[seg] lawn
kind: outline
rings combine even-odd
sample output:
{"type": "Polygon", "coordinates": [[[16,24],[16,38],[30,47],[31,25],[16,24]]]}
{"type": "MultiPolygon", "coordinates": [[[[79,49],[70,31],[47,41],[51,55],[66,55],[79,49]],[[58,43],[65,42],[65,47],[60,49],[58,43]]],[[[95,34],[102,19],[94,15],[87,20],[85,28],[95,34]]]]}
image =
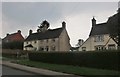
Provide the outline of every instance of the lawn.
{"type": "Polygon", "coordinates": [[[31,67],[42,68],[51,70],[61,72],[72,74],[79,75],[120,75],[120,71],[110,70],[99,69],[91,68],[83,67],[68,65],[63,65],[53,64],[38,62],[26,60],[20,60],[16,62],[14,63],[16,63],[29,66],[31,67]]]}

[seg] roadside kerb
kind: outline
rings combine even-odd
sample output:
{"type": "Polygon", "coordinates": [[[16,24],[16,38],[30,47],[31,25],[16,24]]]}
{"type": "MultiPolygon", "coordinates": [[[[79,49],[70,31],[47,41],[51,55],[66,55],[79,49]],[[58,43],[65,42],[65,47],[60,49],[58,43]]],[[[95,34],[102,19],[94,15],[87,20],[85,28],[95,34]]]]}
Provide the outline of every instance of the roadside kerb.
{"type": "Polygon", "coordinates": [[[42,75],[71,75],[73,74],[69,74],[58,72],[53,71],[40,68],[38,68],[30,67],[18,64],[12,63],[8,61],[3,61],[2,64],[6,66],[10,67],[21,70],[30,72],[35,73],[39,75],[39,74],[42,75]]]}

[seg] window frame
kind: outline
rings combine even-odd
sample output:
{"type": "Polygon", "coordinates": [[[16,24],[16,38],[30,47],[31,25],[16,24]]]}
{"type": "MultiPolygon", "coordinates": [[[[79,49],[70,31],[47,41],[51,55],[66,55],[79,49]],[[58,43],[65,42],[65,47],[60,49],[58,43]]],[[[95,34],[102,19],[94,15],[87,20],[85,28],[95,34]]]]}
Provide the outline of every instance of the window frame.
{"type": "Polygon", "coordinates": [[[36,39],[34,42],[35,43],[37,43],[36,39]]]}
{"type": "Polygon", "coordinates": [[[55,42],[56,41],[54,37],[52,40],[52,42],[55,42]]]}
{"type": "Polygon", "coordinates": [[[82,51],[86,51],[86,47],[82,47],[82,51]]]}
{"type": "Polygon", "coordinates": [[[114,44],[108,44],[108,50],[115,50],[116,49],[116,45],[114,44]]]}
{"type": "Polygon", "coordinates": [[[52,46],[51,48],[53,52],[54,51],[56,50],[56,46],[52,46]]]}
{"type": "Polygon", "coordinates": [[[95,35],[94,38],[94,42],[104,42],[104,35],[95,35]]]}

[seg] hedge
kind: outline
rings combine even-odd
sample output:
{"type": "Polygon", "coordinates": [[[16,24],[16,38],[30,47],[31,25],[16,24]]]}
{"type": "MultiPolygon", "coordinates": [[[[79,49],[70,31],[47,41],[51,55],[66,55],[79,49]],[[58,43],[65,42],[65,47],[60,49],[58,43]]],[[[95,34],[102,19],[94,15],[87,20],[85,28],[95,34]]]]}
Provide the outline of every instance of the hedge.
{"type": "Polygon", "coordinates": [[[29,57],[30,60],[34,61],[38,61],[48,63],[62,64],[67,65],[72,65],[76,66],[87,67],[98,68],[107,69],[120,70],[119,67],[120,69],[120,63],[119,65],[120,59],[119,61],[120,53],[119,51],[109,51],[111,52],[107,51],[109,52],[105,51],[105,52],[98,51],[94,52],[66,52],[62,53],[58,52],[50,52],[52,53],[48,52],[32,52],[28,53],[29,57]]]}
{"type": "Polygon", "coordinates": [[[28,52],[26,51],[21,50],[17,49],[16,50],[14,49],[15,50],[9,49],[2,49],[2,56],[5,57],[16,59],[23,55],[27,55],[28,52]]]}
{"type": "Polygon", "coordinates": [[[2,42],[2,49],[23,49],[23,42],[21,41],[13,41],[15,42],[11,42],[5,43],[7,42],[2,42]]]}

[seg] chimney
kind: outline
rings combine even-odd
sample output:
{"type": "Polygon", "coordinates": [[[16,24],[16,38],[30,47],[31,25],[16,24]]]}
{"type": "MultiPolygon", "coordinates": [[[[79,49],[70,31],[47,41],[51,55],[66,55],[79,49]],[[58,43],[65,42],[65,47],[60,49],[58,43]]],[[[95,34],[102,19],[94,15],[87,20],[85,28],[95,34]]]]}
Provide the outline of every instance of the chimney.
{"type": "Polygon", "coordinates": [[[96,25],[96,21],[94,17],[93,16],[92,22],[92,26],[95,26],[96,25]]]}
{"type": "Polygon", "coordinates": [[[7,33],[6,36],[9,36],[9,33],[7,33]]]}
{"type": "Polygon", "coordinates": [[[79,39],[78,42],[80,46],[84,43],[84,40],[83,39],[79,39]]]}
{"type": "Polygon", "coordinates": [[[32,30],[30,28],[29,33],[30,36],[32,34],[32,30]]]}
{"type": "Polygon", "coordinates": [[[64,20],[62,23],[62,27],[65,28],[66,28],[66,24],[64,20]]]}
{"type": "Polygon", "coordinates": [[[17,32],[21,34],[21,30],[17,30],[19,31],[17,32]]]}

